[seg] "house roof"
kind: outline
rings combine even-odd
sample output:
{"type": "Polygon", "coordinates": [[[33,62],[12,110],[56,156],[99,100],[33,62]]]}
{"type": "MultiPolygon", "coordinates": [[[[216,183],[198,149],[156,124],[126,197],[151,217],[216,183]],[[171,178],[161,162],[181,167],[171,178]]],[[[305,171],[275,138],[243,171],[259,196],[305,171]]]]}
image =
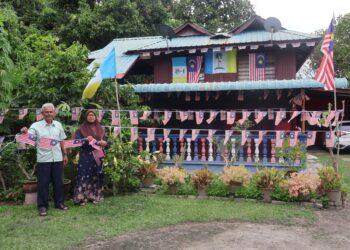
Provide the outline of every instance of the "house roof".
{"type": "MultiPolygon", "coordinates": [[[[303,79],[299,80],[276,80],[254,81],[226,82],[195,83],[177,83],[155,84],[140,84],[132,85],[136,93],[150,93],[173,92],[187,92],[210,91],[219,91],[242,90],[256,90],[279,89],[301,89],[305,88],[312,89],[316,89],[323,88],[323,84],[315,80],[311,79],[303,79]]],[[[347,82],[346,78],[337,78],[335,81],[337,89],[338,88],[344,89],[347,88],[347,82]]]]}
{"type": "Polygon", "coordinates": [[[89,70],[92,70],[101,63],[113,47],[116,48],[117,62],[117,79],[123,78],[128,71],[137,60],[140,55],[149,57],[151,52],[158,56],[161,52],[168,53],[167,51],[179,52],[186,49],[191,50],[202,49],[204,53],[208,48],[217,48],[238,47],[238,49],[247,49],[250,45],[252,49],[256,49],[260,46],[269,47],[276,45],[281,48],[285,48],[289,45],[296,48],[302,47],[308,51],[318,43],[322,38],[318,36],[284,29],[274,33],[271,33],[261,28],[261,23],[264,19],[258,16],[255,16],[234,30],[229,34],[215,34],[210,33],[200,26],[192,23],[188,23],[177,28],[176,33],[189,27],[201,33],[201,35],[185,36],[178,36],[168,41],[168,49],[166,40],[160,36],[125,38],[115,39],[102,49],[91,52],[88,58],[93,60],[88,67],[89,70]],[[258,30],[251,30],[251,27],[260,27],[258,30]]]}
{"type": "Polygon", "coordinates": [[[184,24],[175,29],[174,31],[176,35],[182,36],[182,35],[185,30],[191,30],[193,34],[194,33],[200,35],[213,35],[213,34],[201,26],[197,24],[190,22],[188,22],[184,24]]]}

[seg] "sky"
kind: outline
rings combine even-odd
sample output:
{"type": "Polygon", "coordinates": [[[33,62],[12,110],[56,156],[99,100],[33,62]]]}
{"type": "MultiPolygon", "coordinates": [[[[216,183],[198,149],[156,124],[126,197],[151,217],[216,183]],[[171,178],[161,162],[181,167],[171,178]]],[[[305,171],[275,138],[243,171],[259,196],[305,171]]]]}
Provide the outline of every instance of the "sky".
{"type": "Polygon", "coordinates": [[[250,0],[250,1],[254,7],[256,14],[265,19],[269,17],[277,17],[281,22],[282,27],[291,30],[303,32],[307,33],[311,33],[317,30],[329,28],[328,27],[334,12],[335,17],[348,13],[350,13],[350,0],[250,0]]]}

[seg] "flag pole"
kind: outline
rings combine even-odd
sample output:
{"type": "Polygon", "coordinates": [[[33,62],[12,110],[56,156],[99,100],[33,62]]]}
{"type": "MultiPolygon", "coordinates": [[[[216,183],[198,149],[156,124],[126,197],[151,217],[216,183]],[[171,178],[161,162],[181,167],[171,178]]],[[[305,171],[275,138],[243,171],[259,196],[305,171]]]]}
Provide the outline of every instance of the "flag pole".
{"type": "MultiPolygon", "coordinates": [[[[117,80],[117,76],[114,78],[115,82],[115,91],[116,95],[117,109],[119,121],[119,125],[121,125],[120,109],[119,98],[119,88],[117,80]]],[[[122,137],[121,136],[121,131],[119,134],[121,140],[122,137]]]]}

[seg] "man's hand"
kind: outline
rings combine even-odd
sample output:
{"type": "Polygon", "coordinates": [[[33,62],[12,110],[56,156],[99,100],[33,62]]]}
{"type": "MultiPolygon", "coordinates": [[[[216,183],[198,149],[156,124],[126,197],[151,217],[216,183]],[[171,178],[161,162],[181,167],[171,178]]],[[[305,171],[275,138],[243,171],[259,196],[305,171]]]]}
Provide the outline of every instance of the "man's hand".
{"type": "Polygon", "coordinates": [[[64,154],[63,161],[64,166],[67,166],[68,162],[68,157],[69,156],[65,155],[64,154]]]}
{"type": "Polygon", "coordinates": [[[99,143],[99,145],[103,147],[107,146],[107,142],[103,140],[100,140],[99,143]]]}
{"type": "Polygon", "coordinates": [[[26,127],[22,127],[20,130],[20,132],[24,134],[28,133],[28,128],[26,127]]]}

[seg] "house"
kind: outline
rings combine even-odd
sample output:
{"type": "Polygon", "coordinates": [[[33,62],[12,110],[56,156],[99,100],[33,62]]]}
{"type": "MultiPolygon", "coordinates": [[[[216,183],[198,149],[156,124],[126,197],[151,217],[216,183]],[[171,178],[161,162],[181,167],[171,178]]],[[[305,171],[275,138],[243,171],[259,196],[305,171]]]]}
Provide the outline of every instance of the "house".
{"type": "MultiPolygon", "coordinates": [[[[296,79],[297,73],[317,44],[321,41],[322,37],[289,30],[282,27],[272,31],[266,29],[266,20],[256,15],[250,19],[227,33],[212,33],[193,23],[187,23],[174,30],[175,36],[171,39],[166,39],[160,36],[115,39],[102,49],[90,53],[89,57],[92,61],[88,68],[92,69],[96,63],[101,63],[113,47],[117,52],[117,79],[122,83],[131,76],[139,74],[144,81],[134,84],[135,92],[139,94],[144,102],[152,108],[154,118],[171,115],[171,119],[166,124],[162,124],[153,129],[140,125],[138,131],[139,150],[153,151],[158,150],[166,154],[166,163],[171,162],[175,155],[183,153],[185,166],[189,169],[197,168],[207,163],[213,170],[222,168],[224,161],[230,160],[235,163],[254,167],[256,163],[278,167],[285,165],[285,159],[276,155],[276,146],[280,146],[282,136],[290,137],[294,144],[298,139],[305,150],[308,131],[319,131],[324,129],[301,120],[302,115],[311,112],[313,118],[321,118],[321,111],[328,111],[328,102],[333,102],[333,92],[324,92],[322,84],[312,79],[296,79]],[[294,113],[298,117],[290,119],[294,113]]],[[[343,78],[335,80],[340,100],[348,98],[347,80],[343,78]]],[[[301,164],[300,159],[293,159],[293,165],[301,164]]],[[[324,136],[324,132],[317,132],[318,137],[324,136]]]]}

